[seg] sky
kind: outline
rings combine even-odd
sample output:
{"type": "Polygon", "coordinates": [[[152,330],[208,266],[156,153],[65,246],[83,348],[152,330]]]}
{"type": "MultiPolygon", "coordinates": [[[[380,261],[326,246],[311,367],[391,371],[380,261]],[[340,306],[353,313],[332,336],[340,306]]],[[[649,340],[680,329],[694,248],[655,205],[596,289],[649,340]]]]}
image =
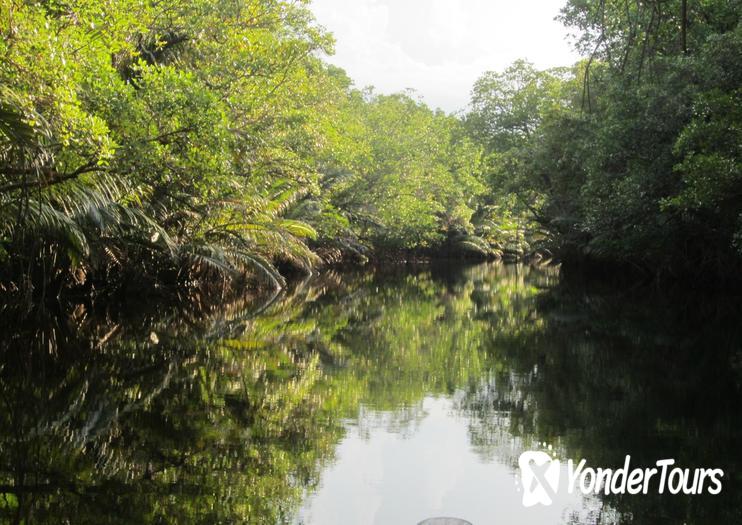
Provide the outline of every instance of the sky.
{"type": "Polygon", "coordinates": [[[328,61],[345,69],[358,87],[374,86],[379,93],[393,93],[412,88],[432,107],[454,112],[466,108],[473,83],[483,72],[491,70],[501,71],[516,59],[526,58],[540,68],[571,65],[579,58],[567,40],[567,29],[554,19],[565,0],[313,0],[311,8],[320,24],[333,33],[336,39],[335,53],[328,61]]]}

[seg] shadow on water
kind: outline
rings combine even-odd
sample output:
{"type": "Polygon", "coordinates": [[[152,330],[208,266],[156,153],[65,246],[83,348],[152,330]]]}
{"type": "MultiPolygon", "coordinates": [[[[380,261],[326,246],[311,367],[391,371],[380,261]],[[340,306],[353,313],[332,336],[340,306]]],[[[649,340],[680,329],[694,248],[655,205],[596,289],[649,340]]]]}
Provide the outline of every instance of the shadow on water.
{"type": "Polygon", "coordinates": [[[605,497],[587,511],[562,515],[561,523],[742,523],[742,493],[739,407],[742,400],[742,325],[736,301],[676,294],[670,297],[640,289],[618,291],[582,288],[561,283],[557,269],[489,264],[469,267],[436,266],[432,268],[321,276],[261,305],[236,303],[194,311],[150,305],[114,310],[73,305],[58,312],[34,313],[22,319],[7,309],[2,312],[0,346],[0,518],[6,523],[292,523],[305,498],[319,490],[323,472],[337,462],[337,446],[356,429],[369,440],[378,426],[410,437],[426,418],[423,399],[448,399],[456,417],[466,422],[469,445],[483,464],[497,460],[515,471],[519,452],[548,442],[562,458],[586,458],[595,466],[621,466],[626,453],[640,466],[668,457],[687,467],[719,467],[725,469],[724,490],[720,496],[661,495],[605,497]]]}

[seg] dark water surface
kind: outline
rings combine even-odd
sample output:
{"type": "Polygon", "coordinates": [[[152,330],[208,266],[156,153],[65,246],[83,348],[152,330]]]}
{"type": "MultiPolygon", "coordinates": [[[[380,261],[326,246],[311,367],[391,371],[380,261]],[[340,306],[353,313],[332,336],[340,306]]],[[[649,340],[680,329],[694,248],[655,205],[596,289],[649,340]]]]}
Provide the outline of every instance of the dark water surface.
{"type": "Polygon", "coordinates": [[[26,322],[6,308],[0,319],[0,520],[9,523],[151,524],[228,523],[333,525],[348,524],[412,525],[428,517],[443,515],[463,517],[475,525],[580,523],[742,524],[742,316],[735,300],[659,294],[648,289],[597,290],[561,283],[558,269],[490,264],[470,267],[322,275],[264,304],[226,304],[205,313],[151,305],[104,309],[73,305],[61,312],[32,313],[26,322]],[[721,495],[582,496],[558,493],[553,506],[522,507],[517,458],[524,450],[545,450],[562,460],[586,458],[589,466],[620,467],[629,453],[635,466],[652,466],[658,459],[673,458],[683,467],[723,468],[725,473],[721,495]]]}

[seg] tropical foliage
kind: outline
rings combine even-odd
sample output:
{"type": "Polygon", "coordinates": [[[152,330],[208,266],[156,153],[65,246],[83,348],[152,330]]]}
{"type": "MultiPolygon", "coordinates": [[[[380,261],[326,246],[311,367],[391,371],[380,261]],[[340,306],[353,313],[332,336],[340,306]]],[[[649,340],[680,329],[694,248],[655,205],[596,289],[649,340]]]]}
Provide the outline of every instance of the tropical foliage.
{"type": "Polygon", "coordinates": [[[355,88],[345,73],[322,59],[333,50],[333,38],[312,19],[307,0],[164,1],[160,2],[78,0],[36,3],[0,0],[0,10],[0,252],[0,288],[33,297],[79,287],[83,291],[211,288],[224,291],[245,283],[282,287],[287,273],[309,273],[323,263],[390,254],[398,258],[434,254],[520,257],[557,251],[567,260],[590,259],[619,261],[655,274],[703,273],[715,277],[742,263],[740,95],[742,42],[736,1],[568,1],[561,20],[576,31],[576,45],[587,57],[573,67],[541,71],[521,60],[502,72],[486,72],[473,88],[470,110],[462,116],[429,109],[411,93],[383,96],[355,88]]]}
{"type": "Polygon", "coordinates": [[[563,22],[577,31],[577,46],[587,58],[570,70],[537,71],[532,65],[519,61],[503,74],[484,74],[473,90],[472,109],[467,121],[474,136],[486,147],[490,178],[497,179],[501,202],[517,194],[518,206],[510,209],[538,222],[531,230],[545,229],[549,239],[567,260],[587,259],[628,263],[648,274],[702,274],[712,278],[733,277],[740,264],[742,173],[740,168],[742,108],[742,35],[739,24],[739,2],[689,2],[685,0],[636,2],[569,0],[560,15],[563,22]]]}
{"type": "Polygon", "coordinates": [[[470,232],[476,196],[484,189],[478,179],[479,149],[464,134],[458,119],[428,109],[410,95],[383,97],[356,90],[343,72],[324,63],[319,56],[332,50],[332,38],[314,23],[305,1],[243,0],[223,2],[172,0],[157,3],[80,1],[31,3],[3,0],[0,6],[2,64],[0,68],[0,259],[6,289],[29,292],[50,289],[54,294],[69,284],[94,289],[122,286],[155,287],[164,285],[225,287],[236,279],[260,280],[278,287],[284,283],[278,268],[308,272],[323,261],[351,254],[362,260],[371,248],[433,249],[470,232]]]}

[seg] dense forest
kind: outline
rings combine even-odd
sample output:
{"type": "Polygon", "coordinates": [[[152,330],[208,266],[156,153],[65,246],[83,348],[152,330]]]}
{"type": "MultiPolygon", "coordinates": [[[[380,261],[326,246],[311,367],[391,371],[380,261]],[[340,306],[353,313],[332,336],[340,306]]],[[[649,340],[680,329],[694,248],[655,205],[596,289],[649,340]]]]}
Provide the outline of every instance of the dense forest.
{"type": "Polygon", "coordinates": [[[0,290],[24,297],[56,296],[65,291],[136,290],[211,288],[224,291],[238,284],[281,287],[288,275],[330,264],[384,258],[557,256],[567,263],[621,264],[660,279],[703,275],[717,281],[737,274],[742,265],[742,38],[738,0],[568,0],[560,15],[585,59],[571,67],[542,71],[520,60],[503,72],[486,72],[474,86],[469,110],[455,116],[429,108],[412,93],[382,95],[357,87],[343,71],[327,63],[334,39],[314,21],[306,0],[112,0],[0,0],[0,290]]]}

